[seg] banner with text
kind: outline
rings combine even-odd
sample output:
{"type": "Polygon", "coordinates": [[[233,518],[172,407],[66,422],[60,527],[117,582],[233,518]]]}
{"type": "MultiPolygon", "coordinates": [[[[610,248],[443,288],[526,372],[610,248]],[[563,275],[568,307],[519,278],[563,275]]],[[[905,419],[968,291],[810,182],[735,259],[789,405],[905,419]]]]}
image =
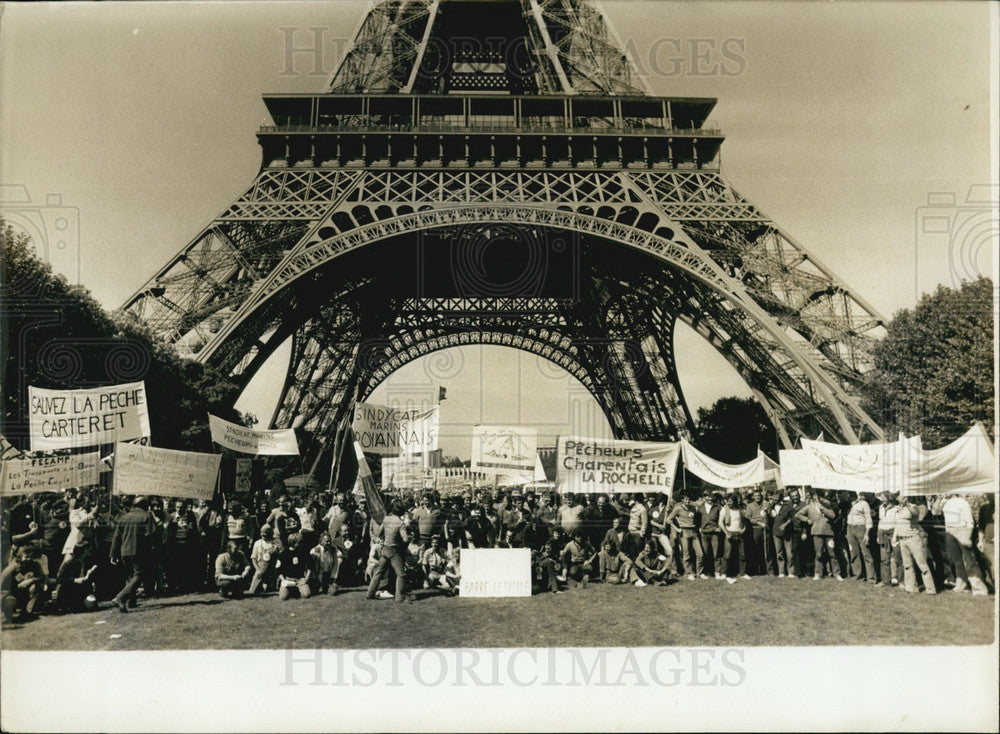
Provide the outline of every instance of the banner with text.
{"type": "Polygon", "coordinates": [[[0,495],[4,496],[56,491],[99,484],[100,458],[99,451],[74,455],[44,456],[32,458],[20,458],[4,460],[0,464],[0,495]]]}
{"type": "Polygon", "coordinates": [[[558,492],[589,493],[603,493],[659,492],[671,494],[681,449],[678,443],[632,441],[561,436],[557,440],[557,471],[556,488],[558,492]]]}
{"type": "Polygon", "coordinates": [[[432,470],[426,466],[423,457],[417,456],[385,457],[381,459],[381,479],[383,488],[418,490],[433,487],[433,479],[432,470]]]}
{"type": "Polygon", "coordinates": [[[511,481],[522,478],[530,482],[534,475],[537,453],[537,428],[508,425],[498,426],[478,425],[473,428],[471,468],[476,471],[502,476],[511,481]]]}
{"type": "Polygon", "coordinates": [[[42,451],[93,446],[149,436],[150,428],[146,395],[143,381],[120,385],[78,390],[53,390],[29,387],[29,418],[31,451],[42,451]]]}
{"type": "Polygon", "coordinates": [[[965,435],[940,449],[924,450],[918,446],[910,446],[907,464],[906,482],[901,495],[919,495],[953,493],[994,493],[996,489],[996,459],[991,441],[983,425],[977,422],[965,435]]]}
{"type": "Polygon", "coordinates": [[[352,427],[357,440],[365,453],[387,456],[405,455],[437,450],[439,430],[439,406],[417,409],[402,409],[367,403],[356,403],[352,427]]]}
{"type": "Polygon", "coordinates": [[[725,488],[738,488],[761,484],[768,480],[767,470],[771,468],[765,455],[759,451],[757,457],[752,461],[736,465],[727,464],[713,459],[697,449],[683,438],[681,444],[683,462],[686,469],[708,483],[725,488]]]}
{"type": "Polygon", "coordinates": [[[209,414],[209,425],[213,441],[223,447],[234,451],[256,455],[298,455],[299,451],[294,431],[290,428],[286,429],[260,430],[238,425],[209,414]]]}
{"type": "Polygon", "coordinates": [[[120,442],[115,445],[115,456],[113,474],[113,493],[120,495],[157,495],[210,500],[214,494],[222,455],[165,449],[120,442]]]}

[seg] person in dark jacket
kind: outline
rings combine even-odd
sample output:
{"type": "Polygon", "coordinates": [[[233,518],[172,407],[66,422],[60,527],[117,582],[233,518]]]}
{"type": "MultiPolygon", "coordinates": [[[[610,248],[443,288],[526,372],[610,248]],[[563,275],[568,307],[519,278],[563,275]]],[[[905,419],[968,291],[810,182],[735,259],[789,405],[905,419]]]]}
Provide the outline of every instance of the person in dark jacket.
{"type": "Polygon", "coordinates": [[[813,579],[817,580],[821,578],[825,567],[829,567],[829,575],[835,576],[839,582],[843,580],[836,558],[834,534],[832,523],[836,516],[835,511],[816,494],[811,494],[806,506],[796,512],[796,518],[805,523],[809,523],[815,554],[815,569],[813,579]]]}
{"type": "Polygon", "coordinates": [[[135,607],[138,587],[149,577],[149,564],[152,539],[155,528],[152,515],[148,511],[148,499],[142,496],[136,496],[132,508],[118,519],[113,536],[110,557],[112,564],[122,565],[125,571],[126,581],[124,586],[112,600],[123,613],[128,612],[129,605],[135,607]]]}
{"type": "Polygon", "coordinates": [[[772,529],[778,573],[778,577],[796,578],[800,573],[800,562],[796,552],[797,540],[794,518],[796,505],[790,494],[786,494],[772,510],[773,520],[772,529]]]}
{"type": "Polygon", "coordinates": [[[722,508],[721,495],[706,493],[697,507],[700,514],[700,529],[704,558],[703,562],[706,574],[710,566],[716,578],[724,579],[725,575],[723,567],[723,533],[719,526],[718,519],[722,508]]]}

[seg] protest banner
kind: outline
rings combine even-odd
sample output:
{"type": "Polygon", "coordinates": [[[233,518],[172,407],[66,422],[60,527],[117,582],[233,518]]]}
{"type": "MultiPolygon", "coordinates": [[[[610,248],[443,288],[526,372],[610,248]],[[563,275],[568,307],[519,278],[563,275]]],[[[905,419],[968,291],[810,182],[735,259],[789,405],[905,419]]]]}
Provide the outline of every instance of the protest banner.
{"type": "Polygon", "coordinates": [[[983,425],[977,421],[968,432],[954,442],[935,450],[924,450],[919,446],[910,445],[906,465],[906,479],[901,495],[918,495],[956,493],[982,493],[991,494],[996,491],[996,460],[992,444],[983,425]]]}
{"type": "Polygon", "coordinates": [[[767,457],[761,452],[752,461],[736,465],[727,464],[713,459],[697,449],[683,438],[681,444],[682,458],[686,469],[703,480],[716,486],[727,488],[738,488],[761,484],[768,480],[767,470],[772,468],[768,463],[767,457]]]}
{"type": "Polygon", "coordinates": [[[557,442],[557,472],[556,487],[558,492],[589,493],[672,492],[680,450],[680,443],[630,441],[564,436],[560,436],[557,442]]]}
{"type": "Polygon", "coordinates": [[[531,597],[531,552],[528,548],[508,549],[467,549],[463,548],[461,552],[461,577],[459,592],[461,597],[531,597]]]}
{"type": "Polygon", "coordinates": [[[404,456],[400,457],[384,457],[381,461],[381,479],[383,489],[393,488],[400,489],[419,490],[433,486],[433,477],[432,470],[425,466],[425,462],[422,456],[404,456]]]}
{"type": "Polygon", "coordinates": [[[294,432],[292,428],[284,429],[260,430],[235,424],[209,414],[209,425],[213,442],[233,451],[256,455],[299,455],[299,450],[294,432]]]}
{"type": "Polygon", "coordinates": [[[537,457],[537,429],[517,426],[493,426],[477,425],[473,430],[471,469],[479,472],[500,475],[508,482],[514,482],[522,478],[526,481],[533,481],[537,457]]]}
{"type": "Polygon", "coordinates": [[[857,445],[842,445],[806,439],[802,439],[802,449],[797,451],[779,451],[782,482],[786,485],[810,486],[821,489],[832,489],[876,493],[885,491],[900,492],[905,485],[907,450],[920,445],[919,437],[906,438],[901,435],[897,441],[857,445]]]}
{"type": "Polygon", "coordinates": [[[49,390],[29,386],[29,422],[31,451],[45,451],[92,446],[138,438],[151,435],[144,382],[136,382],[106,387],[76,390],[49,390]]]}
{"type": "Polygon", "coordinates": [[[493,479],[491,475],[473,470],[467,467],[432,468],[433,483],[434,489],[444,496],[460,494],[471,488],[476,488],[486,486],[492,486],[493,479]]]}
{"type": "Polygon", "coordinates": [[[113,474],[113,493],[120,495],[157,495],[210,500],[214,494],[222,455],[164,449],[128,443],[118,442],[115,447],[115,456],[113,474]]]}
{"type": "Polygon", "coordinates": [[[356,403],[352,426],[356,439],[364,452],[384,456],[394,456],[433,451],[438,449],[439,417],[439,407],[412,409],[393,408],[369,403],[356,403]]]}
{"type": "Polygon", "coordinates": [[[16,458],[4,460],[0,464],[0,495],[7,496],[56,491],[99,484],[100,456],[98,451],[83,454],[42,456],[31,458],[16,458]]]}

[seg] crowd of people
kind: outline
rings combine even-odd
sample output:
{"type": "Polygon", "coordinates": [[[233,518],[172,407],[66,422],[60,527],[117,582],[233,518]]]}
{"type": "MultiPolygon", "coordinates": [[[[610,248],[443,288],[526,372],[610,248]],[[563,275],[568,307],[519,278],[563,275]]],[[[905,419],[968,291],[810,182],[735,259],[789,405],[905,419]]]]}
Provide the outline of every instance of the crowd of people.
{"type": "Polygon", "coordinates": [[[993,495],[977,495],[974,508],[963,495],[911,498],[795,488],[667,495],[663,494],[574,495],[517,488],[477,489],[442,498],[435,492],[399,492],[385,499],[385,516],[376,523],[362,493],[269,491],[256,503],[111,496],[97,487],[86,490],[25,496],[4,504],[2,531],[2,607],[5,621],[27,621],[39,615],[89,610],[109,601],[125,614],[137,604],[140,588],[144,598],[209,590],[229,599],[269,593],[282,600],[336,593],[346,587],[366,587],[368,598],[402,600],[418,588],[458,594],[463,548],[530,548],[534,592],[559,592],[595,583],[665,586],[675,580],[720,579],[731,584],[757,576],[849,580],[931,594],[947,589],[984,596],[993,588],[993,495]]]}

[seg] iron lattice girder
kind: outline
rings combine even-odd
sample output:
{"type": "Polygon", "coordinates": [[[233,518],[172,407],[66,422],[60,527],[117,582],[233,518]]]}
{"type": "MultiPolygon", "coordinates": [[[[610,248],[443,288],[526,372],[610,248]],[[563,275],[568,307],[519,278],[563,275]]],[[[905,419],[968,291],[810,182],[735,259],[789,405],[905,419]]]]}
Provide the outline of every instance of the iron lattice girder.
{"type": "MultiPolygon", "coordinates": [[[[583,173],[573,172],[533,174],[534,183],[561,194],[566,201],[574,201],[576,211],[592,212],[606,216],[607,220],[594,216],[583,217],[590,231],[601,236],[643,247],[661,255],[665,254],[690,268],[702,268],[702,276],[713,276],[712,268],[704,269],[711,261],[682,244],[669,243],[664,251],[662,242],[650,248],[650,242],[662,239],[651,233],[614,221],[624,215],[627,220],[633,221],[641,208],[649,212],[650,207],[635,193],[666,198],[680,198],[685,189],[692,198],[716,199],[718,207],[743,206],[741,198],[729,189],[719,185],[719,179],[702,173],[691,175],[685,182],[670,181],[676,174],[629,174],[627,179],[594,172],[583,173]],[[587,195],[598,199],[586,204],[578,203],[587,195]],[[566,182],[565,177],[574,177],[574,181],[566,182]]],[[[325,219],[305,225],[302,221],[295,222],[302,232],[309,228],[312,234],[289,249],[284,266],[274,269],[267,278],[256,281],[256,294],[244,301],[244,310],[229,319],[233,324],[256,307],[259,298],[267,292],[274,292],[297,276],[303,266],[316,265],[343,251],[392,235],[405,232],[428,223],[440,227],[463,222],[456,209],[435,209],[426,204],[427,211],[392,217],[393,212],[402,210],[406,203],[388,211],[390,218],[358,226],[359,206],[370,214],[360,221],[372,219],[384,203],[370,200],[366,203],[350,201],[356,193],[360,199],[363,184],[369,184],[368,177],[377,178],[375,182],[364,187],[364,191],[381,190],[385,202],[390,194],[397,195],[413,184],[414,171],[409,181],[400,181],[397,172],[378,171],[365,174],[365,180],[344,176],[351,187],[340,194],[342,200],[338,208],[325,203],[328,216],[333,208],[338,209],[325,219]],[[338,213],[342,215],[338,223],[348,227],[331,241],[315,242],[324,229],[324,221],[332,225],[338,213]]],[[[574,213],[556,209],[544,209],[536,206],[530,209],[529,220],[543,226],[565,226],[574,213]]],[[[477,172],[476,182],[469,175],[447,173],[449,181],[436,181],[439,191],[453,190],[454,184],[479,184],[474,188],[480,195],[488,190],[487,183],[497,184],[497,177],[488,182],[477,172]]],[[[794,262],[783,261],[774,265],[771,270],[790,274],[787,282],[782,285],[785,294],[799,294],[802,287],[792,279],[796,264],[811,263],[808,258],[796,254],[794,262]]],[[[290,188],[286,177],[284,192],[306,190],[316,180],[298,171],[298,182],[290,188]]],[[[732,250],[706,250],[719,260],[718,265],[732,267],[732,250]]],[[[850,298],[845,290],[832,285],[828,292],[830,298],[850,298]]],[[[661,235],[672,234],[668,226],[657,226],[662,220],[658,217],[652,224],[661,235]]],[[[499,179],[514,183],[517,175],[499,173],[499,179]]],[[[478,209],[477,213],[484,217],[495,216],[495,211],[478,209]]],[[[139,300],[145,301],[154,296],[147,288],[139,300]]],[[[664,220],[678,229],[689,222],[674,222],[664,220]]],[[[761,216],[757,221],[758,226],[771,227],[761,216]]],[[[338,233],[338,227],[330,226],[325,234],[338,233]]],[[[842,373],[844,368],[839,364],[829,372],[842,373]]],[[[818,299],[813,297],[808,301],[814,309],[818,299]]],[[[420,172],[425,182],[434,177],[420,172]]],[[[789,244],[785,251],[795,250],[794,244],[789,244]]],[[[858,332],[864,329],[854,328],[845,331],[858,332]]],[[[820,323],[816,332],[827,327],[820,323]]],[[[262,191],[265,187],[255,186],[255,190],[262,191]]],[[[867,316],[869,311],[857,308],[867,316]]],[[[415,197],[425,192],[410,194],[415,197]]],[[[215,343],[222,341],[217,335],[215,343]]]]}
{"type": "Polygon", "coordinates": [[[462,51],[484,32],[492,41],[499,32],[498,44],[482,44],[479,55],[501,63],[501,74],[481,74],[477,87],[474,74],[466,74],[474,87],[493,91],[515,85],[544,93],[621,94],[644,93],[635,65],[623,55],[610,26],[591,0],[511,0],[505,8],[479,9],[480,13],[501,11],[503,22],[495,28],[466,26],[448,23],[445,17],[456,3],[445,0],[382,0],[373,6],[357,31],[350,48],[327,87],[332,92],[412,91],[416,86],[440,89],[439,80],[451,80],[457,63],[470,61],[462,51]],[[508,64],[522,44],[521,63],[529,68],[510,68],[508,64]],[[437,54],[432,65],[422,63],[430,45],[437,54]]]}

